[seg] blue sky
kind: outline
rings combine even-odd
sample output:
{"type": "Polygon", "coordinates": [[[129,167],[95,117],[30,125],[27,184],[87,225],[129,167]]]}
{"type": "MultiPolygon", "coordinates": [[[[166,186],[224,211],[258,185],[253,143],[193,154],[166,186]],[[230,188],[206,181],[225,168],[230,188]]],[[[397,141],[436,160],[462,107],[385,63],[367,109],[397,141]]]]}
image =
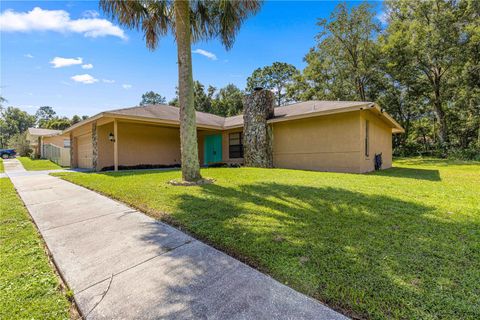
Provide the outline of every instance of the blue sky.
{"type": "MultiPolygon", "coordinates": [[[[33,114],[39,106],[48,105],[54,108],[59,115],[70,117],[75,114],[92,115],[106,110],[137,105],[143,93],[152,90],[162,94],[169,100],[174,97],[177,80],[176,47],[171,35],[161,39],[159,47],[153,52],[147,49],[141,33],[120,27],[114,22],[109,22],[99,9],[97,1],[38,1],[18,2],[1,1],[1,40],[0,79],[1,95],[8,100],[8,105],[16,106],[33,114]]],[[[192,45],[193,55],[194,79],[219,88],[232,82],[243,90],[247,78],[254,69],[279,61],[290,63],[301,69],[304,67],[303,57],[314,44],[314,37],[318,30],[315,24],[318,18],[327,18],[338,2],[330,1],[267,1],[258,15],[249,19],[242,27],[231,50],[226,51],[216,39],[192,45]]],[[[381,14],[381,2],[374,2],[376,9],[381,14]]],[[[348,2],[354,6],[360,2],[348,2]]]]}

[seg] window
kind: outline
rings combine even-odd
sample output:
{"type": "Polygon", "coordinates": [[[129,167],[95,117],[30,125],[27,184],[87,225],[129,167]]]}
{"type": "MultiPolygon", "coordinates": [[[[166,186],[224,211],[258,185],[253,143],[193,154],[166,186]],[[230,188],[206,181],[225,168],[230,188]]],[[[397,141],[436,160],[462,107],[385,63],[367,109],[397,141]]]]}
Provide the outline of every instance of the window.
{"type": "Polygon", "coordinates": [[[368,157],[369,157],[369,122],[370,121],[366,120],[365,127],[365,156],[368,157]]]}
{"type": "Polygon", "coordinates": [[[64,139],[63,144],[64,144],[64,148],[70,148],[70,139],[64,139]]]}
{"type": "Polygon", "coordinates": [[[240,131],[235,133],[230,133],[229,136],[229,158],[233,159],[238,158],[243,158],[243,135],[240,131]]]}

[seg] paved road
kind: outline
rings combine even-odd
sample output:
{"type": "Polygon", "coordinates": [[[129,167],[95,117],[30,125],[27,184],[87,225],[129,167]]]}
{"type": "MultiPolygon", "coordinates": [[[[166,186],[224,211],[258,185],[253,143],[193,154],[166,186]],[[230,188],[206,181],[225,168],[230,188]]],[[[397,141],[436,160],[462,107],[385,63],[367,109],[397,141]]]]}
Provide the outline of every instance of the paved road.
{"type": "Polygon", "coordinates": [[[163,223],[157,221],[125,205],[81,187],[43,173],[27,174],[18,165],[17,160],[9,160],[4,162],[6,170],[43,236],[61,273],[72,290],[81,313],[89,319],[284,319],[347,319],[313,299],[301,294],[227,255],[163,223]]]}

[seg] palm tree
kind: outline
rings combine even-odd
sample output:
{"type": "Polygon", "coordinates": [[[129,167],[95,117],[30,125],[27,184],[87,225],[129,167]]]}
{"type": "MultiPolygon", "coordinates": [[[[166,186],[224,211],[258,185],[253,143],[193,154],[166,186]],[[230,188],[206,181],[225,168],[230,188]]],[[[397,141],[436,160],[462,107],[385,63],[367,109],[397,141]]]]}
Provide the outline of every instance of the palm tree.
{"type": "Polygon", "coordinates": [[[194,99],[191,52],[191,42],[219,37],[226,49],[231,49],[235,36],[243,22],[250,16],[259,11],[261,4],[261,0],[156,0],[131,1],[125,0],[100,0],[100,8],[123,26],[143,31],[147,46],[152,51],[158,46],[159,38],[170,32],[174,34],[177,44],[179,83],[180,130],[182,175],[184,181],[197,181],[201,178],[199,164],[194,99]]]}

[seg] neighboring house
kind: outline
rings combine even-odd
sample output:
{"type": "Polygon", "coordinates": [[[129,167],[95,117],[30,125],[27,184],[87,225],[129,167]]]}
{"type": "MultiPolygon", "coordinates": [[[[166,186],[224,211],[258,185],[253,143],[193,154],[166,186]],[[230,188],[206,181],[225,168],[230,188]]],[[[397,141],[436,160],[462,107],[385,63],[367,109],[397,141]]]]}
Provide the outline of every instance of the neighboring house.
{"type": "Polygon", "coordinates": [[[57,130],[38,128],[28,128],[26,135],[26,139],[30,146],[36,158],[47,158],[63,166],[70,166],[70,139],[69,135],[64,135],[61,130],[57,130]]]}
{"type": "MultiPolygon", "coordinates": [[[[275,167],[284,168],[361,173],[374,170],[374,155],[381,153],[383,160],[383,169],[391,167],[392,161],[392,133],[402,133],[404,129],[375,103],[366,102],[321,101],[308,101],[275,108],[275,117],[267,121],[273,128],[273,158],[275,167]]],[[[72,145],[72,167],[91,168],[98,171],[106,168],[131,167],[142,165],[180,165],[179,111],[177,107],[162,105],[152,105],[144,107],[134,107],[103,112],[72,126],[64,131],[64,135],[69,133],[72,145]]],[[[223,117],[196,111],[196,118],[200,161],[201,165],[223,162],[228,163],[242,163],[243,157],[242,131],[243,125],[243,116],[223,117]]]]}

